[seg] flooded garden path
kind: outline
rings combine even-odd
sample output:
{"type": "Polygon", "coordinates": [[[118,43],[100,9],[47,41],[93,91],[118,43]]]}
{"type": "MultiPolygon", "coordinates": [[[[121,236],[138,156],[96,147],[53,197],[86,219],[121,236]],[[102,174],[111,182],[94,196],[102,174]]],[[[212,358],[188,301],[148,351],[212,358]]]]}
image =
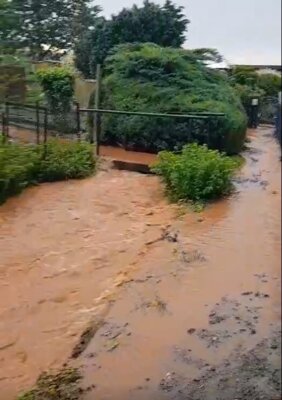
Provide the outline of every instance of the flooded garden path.
{"type": "MultiPolygon", "coordinates": [[[[246,163],[235,182],[236,192],[229,198],[208,206],[202,213],[194,213],[166,201],[158,177],[118,171],[103,166],[96,176],[85,180],[46,184],[31,188],[0,206],[0,400],[12,400],[21,391],[33,384],[41,371],[61,367],[65,363],[79,367],[83,374],[84,400],[214,399],[213,393],[222,392],[225,400],[236,399],[235,385],[226,381],[234,376],[233,365],[245,372],[251,369],[241,367],[242,356],[248,365],[270,360],[265,372],[265,386],[274,400],[277,390],[278,352],[280,343],[276,343],[280,321],[281,168],[279,148],[271,134],[271,129],[261,129],[250,133],[250,141],[245,152],[246,163]],[[222,382],[215,379],[219,374],[226,379],[222,382]],[[230,371],[227,378],[223,372],[230,371]]],[[[249,387],[250,378],[247,373],[241,377],[240,399],[249,399],[245,393],[257,393],[264,395],[260,377],[249,387]]]]}

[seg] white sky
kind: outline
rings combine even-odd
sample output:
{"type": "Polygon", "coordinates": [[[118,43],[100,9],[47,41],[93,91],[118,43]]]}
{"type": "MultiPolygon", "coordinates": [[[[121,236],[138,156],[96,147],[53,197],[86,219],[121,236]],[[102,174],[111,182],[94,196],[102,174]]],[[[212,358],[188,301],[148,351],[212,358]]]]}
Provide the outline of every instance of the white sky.
{"type": "MultiPolygon", "coordinates": [[[[281,0],[173,0],[178,4],[184,6],[187,17],[191,20],[185,46],[186,48],[209,47],[217,48],[220,52],[230,63],[261,64],[281,64],[281,0]]],[[[95,4],[99,4],[103,7],[104,15],[109,16],[118,12],[124,7],[129,7],[134,4],[142,4],[143,0],[95,0],[95,4]]],[[[155,0],[155,2],[162,4],[162,0],[155,0]]]]}

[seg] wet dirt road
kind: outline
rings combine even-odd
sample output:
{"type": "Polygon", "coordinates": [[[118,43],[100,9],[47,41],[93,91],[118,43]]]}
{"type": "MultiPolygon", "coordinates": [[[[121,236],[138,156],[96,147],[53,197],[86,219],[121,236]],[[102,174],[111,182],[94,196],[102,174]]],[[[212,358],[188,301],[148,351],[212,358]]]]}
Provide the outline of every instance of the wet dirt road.
{"type": "MultiPolygon", "coordinates": [[[[82,397],[87,400],[204,399],[213,400],[218,391],[225,393],[224,400],[239,398],[247,399],[249,376],[241,377],[242,393],[235,397],[223,372],[229,370],[229,376],[237,375],[243,361],[236,358],[239,353],[246,356],[246,363],[253,358],[263,364],[259,357],[270,359],[270,366],[264,376],[264,385],[272,397],[260,397],[270,400],[276,399],[278,381],[272,382],[278,371],[276,351],[281,344],[275,342],[280,319],[280,281],[281,201],[279,148],[267,130],[261,129],[254,133],[246,155],[247,162],[236,182],[237,191],[231,198],[209,206],[202,214],[184,213],[181,207],[167,204],[157,177],[111,170],[102,171],[95,177],[83,181],[49,184],[29,189],[19,197],[9,200],[0,210],[0,400],[10,400],[21,390],[28,388],[44,369],[60,367],[68,358],[71,365],[79,366],[84,375],[83,388],[90,388],[82,397]],[[217,382],[214,375],[220,372],[226,381],[217,382]],[[87,329],[87,334],[79,344],[79,336],[87,329]],[[226,359],[235,360],[226,366],[226,359]]],[[[263,389],[254,381],[255,390],[264,396],[263,389]]]]}

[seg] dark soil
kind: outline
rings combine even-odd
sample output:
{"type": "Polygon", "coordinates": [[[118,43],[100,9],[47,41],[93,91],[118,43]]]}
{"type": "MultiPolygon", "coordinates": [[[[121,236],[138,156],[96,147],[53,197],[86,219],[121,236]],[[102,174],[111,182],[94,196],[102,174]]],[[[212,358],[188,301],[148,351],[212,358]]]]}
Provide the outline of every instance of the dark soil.
{"type": "Polygon", "coordinates": [[[98,330],[103,326],[104,322],[103,320],[97,320],[99,321],[92,322],[85,330],[82,334],[78,342],[73,349],[72,353],[71,354],[71,358],[78,358],[83,352],[87,347],[89,343],[93,338],[98,330]]]}
{"type": "Polygon", "coordinates": [[[273,332],[269,339],[265,339],[260,342],[252,349],[246,352],[242,352],[242,348],[238,348],[232,355],[219,366],[210,366],[201,360],[196,360],[192,357],[190,352],[184,352],[176,348],[176,353],[188,364],[193,364],[201,370],[200,376],[196,379],[187,382],[187,378],[180,376],[174,372],[167,373],[165,377],[161,380],[159,387],[161,391],[166,393],[169,399],[178,400],[281,400],[281,363],[280,359],[281,351],[281,329],[273,332]]]}
{"type": "MultiPolygon", "coordinates": [[[[268,338],[259,341],[252,349],[237,345],[236,350],[225,360],[218,365],[210,365],[203,360],[197,358],[191,349],[174,348],[174,354],[184,363],[197,368],[199,373],[196,378],[190,380],[172,371],[166,374],[159,384],[160,391],[166,394],[168,400],[281,400],[281,327],[279,326],[272,330],[268,338]]],[[[247,291],[242,293],[238,300],[224,297],[213,307],[209,315],[209,327],[201,329],[187,328],[187,335],[197,337],[209,348],[217,349],[235,337],[245,338],[257,334],[257,325],[260,319],[260,311],[269,297],[268,293],[247,291]]],[[[265,280],[265,275],[257,277],[265,280]]]]}
{"type": "Polygon", "coordinates": [[[190,382],[183,387],[179,389],[178,393],[174,398],[178,400],[186,399],[193,400],[281,400],[281,364],[280,360],[281,348],[281,331],[272,334],[272,338],[263,340],[259,344],[249,351],[243,354],[239,352],[231,357],[225,362],[217,368],[213,368],[206,372],[196,381],[190,382]]]}

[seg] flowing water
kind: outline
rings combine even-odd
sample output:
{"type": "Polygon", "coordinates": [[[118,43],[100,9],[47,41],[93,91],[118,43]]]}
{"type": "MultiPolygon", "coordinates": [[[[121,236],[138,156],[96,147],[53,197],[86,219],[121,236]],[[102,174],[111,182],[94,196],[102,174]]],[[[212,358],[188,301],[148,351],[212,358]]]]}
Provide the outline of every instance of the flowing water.
{"type": "Polygon", "coordinates": [[[209,365],[218,364],[238,348],[250,348],[267,336],[280,319],[280,285],[281,201],[279,148],[267,129],[261,129],[250,133],[251,140],[245,153],[246,163],[236,181],[236,192],[232,197],[209,206],[200,214],[187,212],[181,207],[167,203],[157,177],[105,169],[92,179],[43,185],[26,190],[20,197],[10,199],[0,210],[0,400],[12,400],[17,393],[33,384],[40,372],[46,369],[60,367],[71,355],[85,329],[96,325],[85,346],[78,351],[71,363],[81,368],[84,376],[83,384],[90,389],[84,397],[88,400],[164,399],[170,391],[166,381],[173,376],[196,379],[201,371],[209,365]]]}

